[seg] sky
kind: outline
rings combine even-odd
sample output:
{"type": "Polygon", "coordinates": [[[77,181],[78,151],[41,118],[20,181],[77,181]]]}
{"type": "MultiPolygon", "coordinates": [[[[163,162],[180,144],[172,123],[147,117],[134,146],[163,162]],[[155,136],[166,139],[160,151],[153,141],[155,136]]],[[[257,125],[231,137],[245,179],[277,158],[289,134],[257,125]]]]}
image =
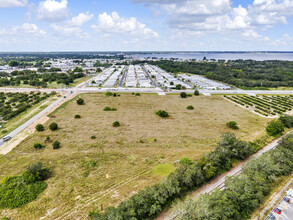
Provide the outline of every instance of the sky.
{"type": "Polygon", "coordinates": [[[293,0],[40,0],[0,0],[0,51],[4,52],[17,51],[293,51],[293,0]]]}

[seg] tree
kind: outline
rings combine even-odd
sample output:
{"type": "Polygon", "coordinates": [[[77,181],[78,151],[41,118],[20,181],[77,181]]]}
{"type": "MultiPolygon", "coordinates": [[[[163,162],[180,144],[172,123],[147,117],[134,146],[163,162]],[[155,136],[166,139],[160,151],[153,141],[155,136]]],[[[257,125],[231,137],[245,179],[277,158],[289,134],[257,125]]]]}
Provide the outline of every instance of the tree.
{"type": "Polygon", "coordinates": [[[182,85],[181,84],[177,84],[175,87],[176,90],[181,90],[182,89],[182,85]]]}
{"type": "Polygon", "coordinates": [[[293,116],[287,115],[283,115],[279,117],[279,121],[286,127],[289,128],[293,127],[293,116]]]}
{"type": "Polygon", "coordinates": [[[191,104],[189,107],[188,105],[186,109],[189,110],[194,110],[194,108],[191,104]]]}
{"type": "Polygon", "coordinates": [[[35,149],[38,150],[39,150],[45,147],[45,146],[39,143],[35,143],[34,146],[35,149]]]}
{"type": "Polygon", "coordinates": [[[169,116],[168,112],[167,112],[163,110],[160,110],[156,112],[156,116],[157,115],[164,118],[169,117],[169,116]]]}
{"type": "Polygon", "coordinates": [[[193,163],[191,159],[187,157],[183,157],[182,159],[181,157],[180,164],[185,165],[191,165],[193,163]]]}
{"type": "Polygon", "coordinates": [[[194,93],[195,96],[199,96],[200,94],[198,90],[195,90],[194,93]]]}
{"type": "Polygon", "coordinates": [[[50,124],[49,127],[51,131],[59,130],[58,129],[58,124],[54,122],[50,124]]]}
{"type": "Polygon", "coordinates": [[[277,136],[283,133],[284,131],[284,124],[283,126],[282,122],[274,120],[273,122],[272,120],[266,128],[266,133],[267,131],[268,135],[273,136],[277,136]]]}
{"type": "Polygon", "coordinates": [[[180,95],[181,98],[186,98],[187,96],[188,95],[184,92],[181,92],[180,95]]]}
{"type": "Polygon", "coordinates": [[[116,121],[112,123],[112,126],[115,127],[119,127],[120,126],[120,122],[118,121],[116,121]]]}
{"type": "Polygon", "coordinates": [[[226,124],[227,126],[228,127],[234,130],[240,129],[239,128],[237,124],[235,121],[231,121],[226,124]]]}
{"type": "Polygon", "coordinates": [[[35,127],[37,131],[39,131],[40,132],[45,130],[44,126],[41,124],[37,124],[39,125],[35,125],[37,126],[35,127]]]}
{"type": "Polygon", "coordinates": [[[81,118],[81,116],[79,115],[75,115],[74,118],[77,119],[81,118]]]}
{"type": "Polygon", "coordinates": [[[61,145],[59,141],[54,141],[52,145],[53,147],[53,149],[58,149],[62,146],[61,145]]]}
{"type": "Polygon", "coordinates": [[[80,105],[84,105],[84,100],[82,98],[78,98],[80,99],[77,99],[77,104],[80,105]]]}

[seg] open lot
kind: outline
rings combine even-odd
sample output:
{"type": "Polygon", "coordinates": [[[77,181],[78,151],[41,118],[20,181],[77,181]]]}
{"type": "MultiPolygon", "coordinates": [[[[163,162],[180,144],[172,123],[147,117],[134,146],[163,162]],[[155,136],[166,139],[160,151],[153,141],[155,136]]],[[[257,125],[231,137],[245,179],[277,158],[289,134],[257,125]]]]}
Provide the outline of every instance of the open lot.
{"type": "Polygon", "coordinates": [[[91,209],[100,209],[102,203],[104,208],[110,205],[114,205],[148,185],[152,185],[159,181],[166,176],[166,172],[171,172],[181,158],[186,156],[192,159],[197,159],[203,154],[212,150],[223,132],[232,131],[225,126],[228,121],[236,121],[241,129],[235,132],[237,136],[244,140],[254,140],[264,135],[265,127],[269,120],[254,114],[226,100],[220,96],[195,96],[183,99],[176,95],[161,96],[149,94],[143,94],[136,96],[129,94],[121,94],[121,97],[107,97],[103,94],[84,94],[80,95],[85,101],[85,105],[77,105],[75,101],[78,97],[63,105],[52,114],[56,114],[56,119],[50,119],[44,132],[35,133],[24,141],[14,150],[6,156],[0,156],[0,180],[7,176],[20,175],[29,164],[41,161],[51,169],[52,177],[47,180],[48,188],[41,194],[37,200],[16,210],[1,210],[0,215],[10,216],[14,219],[36,219],[45,218],[54,219],[58,217],[68,219],[85,218],[91,209]],[[58,150],[52,150],[52,143],[45,143],[45,139],[49,136],[52,141],[59,140],[62,147],[58,150]],[[154,114],[158,110],[164,110],[171,114],[169,118],[163,119],[154,114]],[[60,128],[58,131],[53,132],[48,129],[48,125],[53,121],[57,122],[60,128]],[[45,149],[37,151],[33,148],[33,144],[38,142],[47,145],[45,149]],[[112,127],[112,123],[117,120],[122,124],[117,128],[112,127]],[[102,111],[106,106],[117,109],[117,111],[102,111]],[[189,105],[193,105],[195,109],[190,111],[185,108],[189,105]],[[73,119],[76,114],[80,115],[81,119],[73,119]],[[160,164],[169,164],[162,166],[157,166],[160,164]]]}

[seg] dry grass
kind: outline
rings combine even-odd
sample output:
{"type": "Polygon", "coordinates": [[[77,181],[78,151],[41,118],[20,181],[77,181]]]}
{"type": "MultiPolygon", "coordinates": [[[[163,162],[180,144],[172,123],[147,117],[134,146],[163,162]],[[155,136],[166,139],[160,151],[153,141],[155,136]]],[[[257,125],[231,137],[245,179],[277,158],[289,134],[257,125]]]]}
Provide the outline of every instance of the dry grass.
{"type": "Polygon", "coordinates": [[[73,100],[55,112],[57,118],[49,120],[45,127],[54,120],[58,123],[60,130],[53,132],[48,129],[44,132],[34,134],[21,143],[16,149],[6,156],[0,156],[0,180],[4,177],[21,174],[28,165],[41,160],[53,171],[53,175],[48,181],[48,189],[35,201],[19,209],[11,211],[4,210],[0,211],[0,216],[5,214],[13,219],[55,219],[59,217],[63,219],[84,219],[90,210],[100,208],[101,204],[105,207],[116,204],[148,185],[152,185],[160,181],[163,177],[152,173],[152,168],[161,163],[170,163],[175,166],[182,157],[186,156],[197,160],[201,155],[210,151],[214,148],[222,133],[232,131],[224,125],[229,121],[236,121],[241,129],[235,132],[237,136],[245,140],[252,140],[263,135],[268,119],[262,118],[231,103],[218,96],[205,97],[201,96],[182,99],[177,95],[160,96],[142,94],[139,98],[129,94],[121,94],[121,97],[107,97],[103,94],[84,94],[85,105],[80,106],[73,100]],[[58,150],[52,150],[52,143],[46,143],[47,147],[43,150],[37,151],[33,150],[33,143],[39,142],[43,143],[48,135],[53,141],[60,140],[62,147],[58,150]],[[167,119],[163,119],[154,114],[158,110],[165,110],[172,116],[167,119]],[[96,167],[86,168],[82,165],[84,161],[97,161],[96,167]],[[102,111],[107,105],[118,110],[113,112],[102,111]],[[122,124],[117,128],[112,128],[112,123],[117,120],[122,124]],[[189,105],[193,105],[196,109],[191,111],[185,108],[189,105]],[[81,119],[73,119],[76,114],[81,115],[81,119]],[[96,135],[96,140],[90,137],[96,135]]]}

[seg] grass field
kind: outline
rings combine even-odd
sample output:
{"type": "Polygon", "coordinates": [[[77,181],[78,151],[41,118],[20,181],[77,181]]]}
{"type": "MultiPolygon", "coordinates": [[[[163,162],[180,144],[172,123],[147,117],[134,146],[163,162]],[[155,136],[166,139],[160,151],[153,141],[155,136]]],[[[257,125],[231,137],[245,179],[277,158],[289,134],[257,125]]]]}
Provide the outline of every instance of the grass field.
{"type": "Polygon", "coordinates": [[[52,119],[45,125],[47,131],[34,134],[22,142],[16,149],[6,156],[0,156],[0,180],[7,176],[20,175],[30,163],[41,161],[53,171],[52,177],[47,180],[48,188],[41,194],[37,200],[21,208],[14,210],[0,210],[0,214],[9,216],[13,219],[39,219],[43,217],[47,219],[55,219],[59,217],[67,219],[86,218],[88,212],[94,209],[100,209],[102,204],[104,208],[110,205],[115,205],[146,186],[157,183],[176,167],[182,157],[197,159],[203,154],[213,150],[222,133],[232,131],[225,126],[228,121],[236,121],[241,128],[234,133],[243,140],[253,140],[264,135],[264,129],[269,120],[258,116],[246,110],[241,108],[219,96],[201,96],[182,99],[177,95],[160,96],[151,94],[143,94],[139,97],[129,94],[121,94],[121,97],[107,97],[103,94],[84,94],[80,95],[85,101],[85,105],[79,106],[75,101],[78,97],[63,105],[54,112],[58,118],[52,119]],[[57,140],[61,142],[61,148],[53,151],[51,143],[46,143],[47,147],[43,150],[35,151],[32,145],[37,142],[44,144],[48,135],[53,141],[57,140]],[[168,119],[162,119],[154,113],[158,110],[165,110],[171,115],[168,119]],[[60,130],[53,132],[47,129],[52,120],[58,123],[60,130]],[[112,123],[117,120],[122,124],[117,128],[112,127],[112,123]],[[116,111],[102,111],[107,106],[118,109],[116,111]],[[191,111],[185,108],[189,105],[193,105],[196,109],[191,111]],[[73,119],[76,114],[81,115],[81,119],[73,119]],[[96,140],[90,137],[96,135],[96,140]]]}

